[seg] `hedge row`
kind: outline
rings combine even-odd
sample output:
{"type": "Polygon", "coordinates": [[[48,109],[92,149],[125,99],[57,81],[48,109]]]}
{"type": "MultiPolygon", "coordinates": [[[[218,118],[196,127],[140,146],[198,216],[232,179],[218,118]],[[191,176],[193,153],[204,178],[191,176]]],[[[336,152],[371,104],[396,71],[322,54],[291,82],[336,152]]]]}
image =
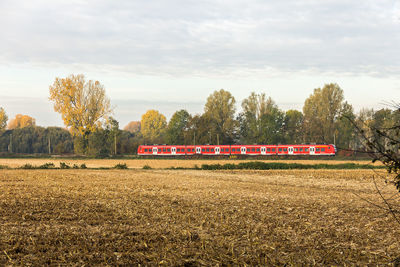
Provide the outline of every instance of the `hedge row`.
{"type": "Polygon", "coordinates": [[[366,164],[345,163],[339,164],[310,164],[288,163],[280,163],[252,162],[244,162],[246,163],[232,164],[228,163],[223,165],[219,164],[202,164],[200,169],[205,170],[230,170],[241,169],[264,170],[289,169],[384,169],[386,166],[374,166],[366,164]]]}

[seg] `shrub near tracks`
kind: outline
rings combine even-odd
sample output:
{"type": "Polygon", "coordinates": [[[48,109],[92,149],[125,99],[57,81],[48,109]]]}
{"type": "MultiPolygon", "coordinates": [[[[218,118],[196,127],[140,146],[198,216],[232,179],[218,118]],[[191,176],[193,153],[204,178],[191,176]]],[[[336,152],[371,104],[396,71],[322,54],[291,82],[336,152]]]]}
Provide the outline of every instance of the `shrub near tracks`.
{"type": "Polygon", "coordinates": [[[218,164],[205,164],[201,165],[201,169],[206,170],[230,170],[239,169],[266,170],[303,169],[384,169],[386,166],[375,166],[364,164],[347,163],[337,164],[307,164],[291,163],[271,162],[265,163],[267,162],[243,162],[245,163],[233,164],[229,163],[224,165],[218,164]]]}

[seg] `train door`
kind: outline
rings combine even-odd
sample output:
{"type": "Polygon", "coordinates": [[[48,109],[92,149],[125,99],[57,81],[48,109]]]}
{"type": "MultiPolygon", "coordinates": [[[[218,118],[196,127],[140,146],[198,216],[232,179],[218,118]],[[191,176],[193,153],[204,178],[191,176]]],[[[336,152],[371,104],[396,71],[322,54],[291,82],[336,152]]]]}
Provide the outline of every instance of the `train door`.
{"type": "Polygon", "coordinates": [[[220,147],[216,147],[215,150],[215,154],[220,154],[220,147]]]}
{"type": "Polygon", "coordinates": [[[241,150],[241,154],[246,154],[246,147],[241,147],[240,150],[241,150]]]}
{"type": "Polygon", "coordinates": [[[266,148],[265,147],[261,147],[261,153],[262,155],[266,155],[266,148]]]}
{"type": "Polygon", "coordinates": [[[171,154],[174,155],[176,154],[176,147],[172,147],[171,150],[171,154]]]}
{"type": "Polygon", "coordinates": [[[289,155],[293,155],[293,151],[294,151],[293,147],[288,147],[288,153],[289,155]]]}
{"type": "Polygon", "coordinates": [[[310,155],[314,155],[315,153],[315,147],[310,147],[310,155]]]}
{"type": "Polygon", "coordinates": [[[155,147],[152,148],[153,155],[156,155],[158,151],[159,150],[155,147]]]}
{"type": "Polygon", "coordinates": [[[196,147],[196,154],[201,154],[201,147],[196,147]]]}

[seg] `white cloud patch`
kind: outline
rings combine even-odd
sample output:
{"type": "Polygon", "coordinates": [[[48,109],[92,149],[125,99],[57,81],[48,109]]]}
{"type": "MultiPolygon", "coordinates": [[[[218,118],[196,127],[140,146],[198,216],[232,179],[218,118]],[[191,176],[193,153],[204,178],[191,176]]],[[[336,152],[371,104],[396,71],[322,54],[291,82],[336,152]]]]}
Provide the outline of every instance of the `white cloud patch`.
{"type": "Polygon", "coordinates": [[[397,74],[400,67],[400,24],[399,1],[392,0],[372,1],[331,0],[327,1],[307,0],[268,1],[262,0],[211,1],[175,0],[125,1],[121,0],[59,1],[42,0],[34,1],[23,1],[3,0],[0,4],[0,29],[2,37],[0,44],[0,64],[36,64],[49,66],[53,64],[69,65],[74,64],[107,66],[111,69],[140,74],[173,75],[223,75],[230,72],[243,73],[261,72],[266,69],[272,69],[278,72],[312,70],[321,72],[358,73],[374,72],[378,75],[397,74]]]}

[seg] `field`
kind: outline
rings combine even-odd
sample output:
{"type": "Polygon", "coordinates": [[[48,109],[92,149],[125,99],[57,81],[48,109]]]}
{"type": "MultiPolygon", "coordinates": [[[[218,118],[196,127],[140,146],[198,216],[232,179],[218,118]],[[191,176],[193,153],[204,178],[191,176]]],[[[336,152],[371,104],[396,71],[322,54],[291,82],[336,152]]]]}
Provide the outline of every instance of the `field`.
{"type": "MultiPolygon", "coordinates": [[[[371,178],[378,173],[371,170],[291,170],[269,171],[209,171],[191,170],[139,169],[146,161],[128,161],[129,170],[0,170],[0,265],[138,265],[262,265],[389,265],[400,256],[400,226],[392,217],[369,202],[382,204],[371,178]]],[[[378,179],[378,184],[386,196],[394,194],[395,190],[378,179]]],[[[89,166],[117,164],[107,160],[103,161],[84,162],[89,166]]],[[[171,167],[174,161],[159,161],[159,167],[171,167]]]]}

